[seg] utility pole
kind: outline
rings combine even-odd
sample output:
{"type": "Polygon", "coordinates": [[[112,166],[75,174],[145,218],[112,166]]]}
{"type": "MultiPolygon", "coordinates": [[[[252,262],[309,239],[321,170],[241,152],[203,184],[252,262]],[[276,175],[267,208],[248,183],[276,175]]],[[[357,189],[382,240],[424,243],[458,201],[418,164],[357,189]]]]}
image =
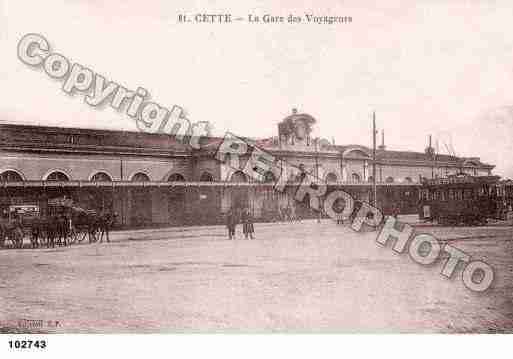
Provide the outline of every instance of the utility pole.
{"type": "MultiPolygon", "coordinates": [[[[319,179],[319,174],[318,155],[318,142],[319,138],[317,137],[314,139],[315,143],[315,174],[318,181],[319,179]]],[[[318,215],[317,222],[320,223],[321,221],[322,210],[322,206],[320,203],[320,207],[318,210],[318,215]]]]}
{"type": "Polygon", "coordinates": [[[375,111],[373,111],[373,149],[372,168],[372,172],[373,182],[372,180],[373,192],[372,204],[375,208],[377,205],[377,198],[376,177],[376,133],[377,135],[376,126],[376,120],[375,111]]]}
{"type": "Polygon", "coordinates": [[[432,146],[432,137],[430,133],[429,138],[428,154],[429,154],[433,157],[431,158],[432,162],[432,180],[434,177],[434,165],[435,167],[434,158],[434,150],[432,146]]]}
{"type": "MultiPolygon", "coordinates": [[[[120,195],[121,209],[121,225],[125,225],[125,198],[127,195],[127,191],[125,191],[125,187],[119,185],[117,193],[120,195]]],[[[122,157],[120,157],[120,182],[124,181],[124,176],[123,161],[122,157]]]]}

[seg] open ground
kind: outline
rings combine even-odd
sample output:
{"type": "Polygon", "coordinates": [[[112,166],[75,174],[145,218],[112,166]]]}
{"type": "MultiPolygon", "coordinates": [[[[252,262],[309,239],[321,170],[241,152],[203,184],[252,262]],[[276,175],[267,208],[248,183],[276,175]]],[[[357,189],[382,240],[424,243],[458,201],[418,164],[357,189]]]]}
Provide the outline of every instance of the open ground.
{"type": "Polygon", "coordinates": [[[47,249],[9,249],[0,251],[0,330],[4,332],[24,331],[78,333],[203,332],[430,332],[513,332],[513,227],[504,226],[439,228],[422,226],[417,232],[429,233],[490,264],[495,270],[496,278],[491,288],[483,293],[475,293],[465,288],[461,280],[461,266],[450,280],[439,275],[445,258],[428,268],[415,263],[405,254],[399,255],[377,244],[375,232],[356,233],[347,226],[323,220],[292,223],[255,224],[256,241],[243,240],[240,225],[237,229],[237,240],[229,241],[223,226],[113,232],[111,243],[97,243],[47,249]],[[40,328],[20,328],[20,319],[44,321],[40,328]]]}

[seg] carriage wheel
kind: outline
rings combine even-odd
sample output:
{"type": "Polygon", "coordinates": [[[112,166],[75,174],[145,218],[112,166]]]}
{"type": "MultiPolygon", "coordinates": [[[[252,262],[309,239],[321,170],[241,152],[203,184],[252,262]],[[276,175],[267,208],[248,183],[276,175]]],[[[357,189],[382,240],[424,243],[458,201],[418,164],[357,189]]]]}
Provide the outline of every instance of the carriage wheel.
{"type": "Polygon", "coordinates": [[[75,241],[79,243],[83,241],[86,238],[87,234],[88,233],[80,230],[75,229],[74,234],[74,238],[75,236],[74,243],[75,241]]]}
{"type": "Polygon", "coordinates": [[[78,234],[75,228],[73,227],[70,231],[68,237],[68,244],[70,244],[70,245],[76,242],[78,238],[78,234]]]}
{"type": "Polygon", "coordinates": [[[12,233],[12,238],[11,238],[14,248],[18,248],[19,249],[23,247],[23,234],[19,232],[21,231],[15,230],[13,234],[12,233]]]}
{"type": "Polygon", "coordinates": [[[99,238],[98,238],[97,234],[98,236],[98,231],[95,230],[89,233],[89,239],[90,243],[92,243],[97,242],[99,238]]]}

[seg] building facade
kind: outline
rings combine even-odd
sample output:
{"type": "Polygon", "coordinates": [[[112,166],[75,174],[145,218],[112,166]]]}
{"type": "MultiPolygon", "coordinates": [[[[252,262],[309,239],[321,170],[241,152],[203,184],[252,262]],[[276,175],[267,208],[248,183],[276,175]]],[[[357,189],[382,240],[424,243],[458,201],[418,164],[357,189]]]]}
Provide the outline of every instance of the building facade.
{"type": "MultiPolygon", "coordinates": [[[[53,197],[66,196],[83,207],[94,209],[108,208],[118,213],[120,224],[128,226],[163,225],[180,225],[192,223],[218,223],[221,214],[231,207],[251,207],[255,216],[262,220],[272,220],[283,206],[296,206],[290,193],[275,193],[272,187],[253,183],[242,173],[216,160],[215,155],[222,138],[201,138],[201,149],[196,150],[168,135],[131,132],[2,124],[0,128],[0,207],[23,203],[37,204],[44,208],[53,197]]],[[[286,175],[293,184],[301,173],[308,172],[334,186],[340,186],[361,200],[368,200],[372,181],[372,149],[361,145],[336,145],[325,140],[312,138],[311,133],[316,121],[311,115],[294,112],[278,124],[278,136],[265,139],[246,139],[251,143],[296,167],[297,171],[286,175]]],[[[490,175],[494,167],[475,159],[436,154],[430,146],[424,152],[390,151],[382,144],[376,152],[376,180],[383,206],[391,188],[408,188],[413,192],[418,185],[421,177],[435,178],[461,172],[473,175],[490,175]]],[[[270,181],[279,177],[281,173],[268,173],[264,176],[270,181]]],[[[297,208],[305,216],[312,214],[305,209],[297,208]]]]}

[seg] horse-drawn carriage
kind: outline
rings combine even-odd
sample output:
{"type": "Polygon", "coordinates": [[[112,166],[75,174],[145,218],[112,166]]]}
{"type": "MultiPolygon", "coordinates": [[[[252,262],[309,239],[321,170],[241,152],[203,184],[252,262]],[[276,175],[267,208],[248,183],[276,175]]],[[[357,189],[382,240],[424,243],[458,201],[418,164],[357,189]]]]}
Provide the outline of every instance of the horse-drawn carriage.
{"type": "Polygon", "coordinates": [[[23,245],[23,240],[26,234],[26,229],[27,225],[35,220],[39,215],[39,206],[35,205],[11,205],[4,211],[3,216],[0,220],[0,247],[4,246],[6,242],[11,242],[12,246],[16,248],[21,248],[23,245]]]}
{"type": "Polygon", "coordinates": [[[49,201],[43,212],[38,205],[10,205],[8,211],[0,221],[0,247],[4,247],[9,241],[14,248],[22,248],[25,239],[29,239],[33,248],[41,246],[53,247],[57,245],[68,245],[83,241],[87,238],[90,243],[97,241],[107,235],[108,241],[108,231],[114,220],[113,216],[109,213],[99,213],[93,210],[87,210],[77,206],[69,199],[55,199],[49,201]]]}

